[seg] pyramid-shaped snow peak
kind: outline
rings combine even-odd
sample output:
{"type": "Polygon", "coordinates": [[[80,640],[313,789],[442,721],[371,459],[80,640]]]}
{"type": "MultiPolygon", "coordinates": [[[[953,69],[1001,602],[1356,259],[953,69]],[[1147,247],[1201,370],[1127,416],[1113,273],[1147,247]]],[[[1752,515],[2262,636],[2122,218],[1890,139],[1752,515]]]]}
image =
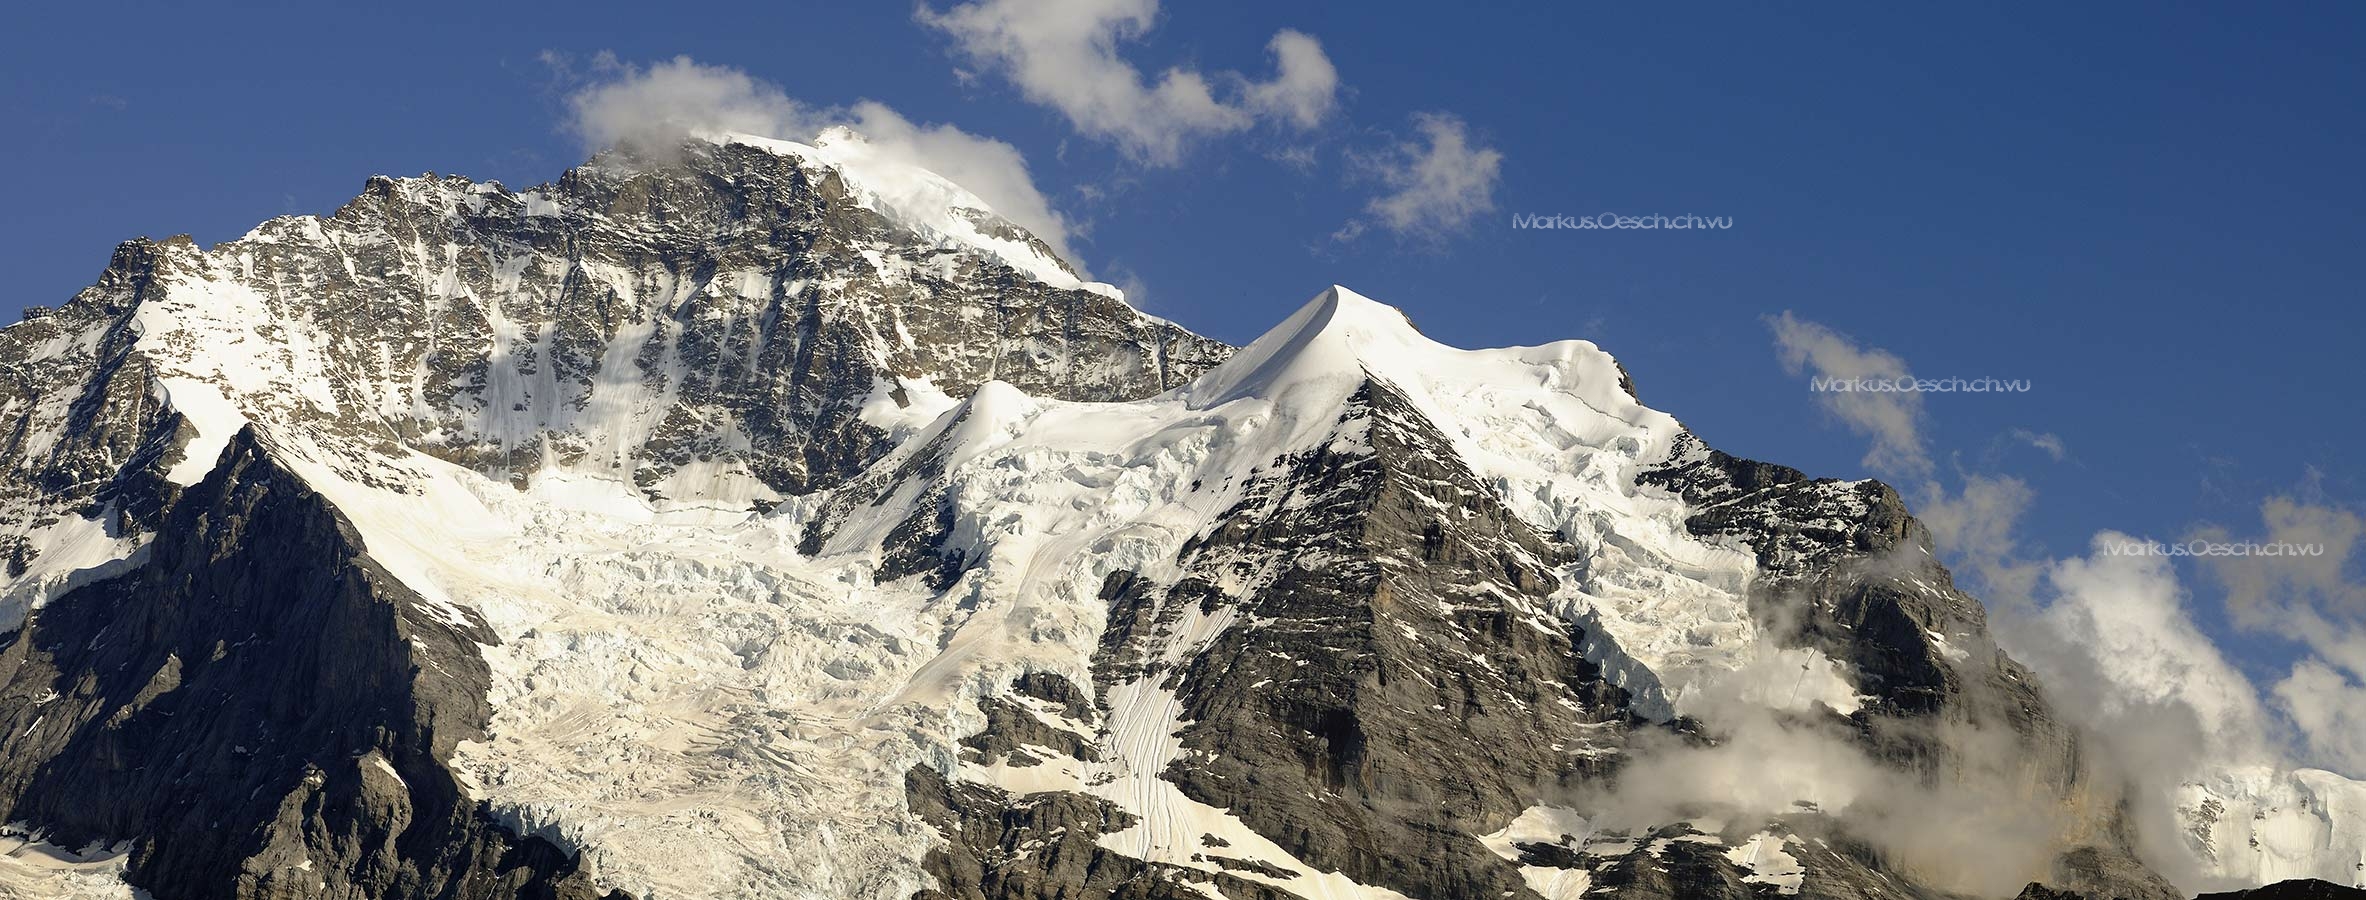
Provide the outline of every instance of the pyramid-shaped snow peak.
{"type": "Polygon", "coordinates": [[[1184,390],[1194,406],[1212,406],[1245,396],[1272,397],[1283,388],[1306,383],[1324,383],[1351,388],[1362,381],[1371,361],[1448,349],[1422,336],[1401,311],[1335,284],[1302,306],[1295,314],[1256,340],[1237,355],[1184,390]]]}
{"type": "Polygon", "coordinates": [[[1673,418],[1641,405],[1625,386],[1625,373],[1611,356],[1586,340],[1567,340],[1538,346],[1480,350],[1457,349],[1425,337],[1401,310],[1335,284],[1241,351],[1177,392],[1191,407],[1206,409],[1249,398],[1263,399],[1305,414],[1333,410],[1368,379],[1383,381],[1402,394],[1451,436],[1476,437],[1482,433],[1541,426],[1570,435],[1576,444],[1593,444],[1614,434],[1631,432],[1639,447],[1663,450],[1681,428],[1673,418]],[[1549,421],[1487,424],[1494,416],[1540,416],[1552,409],[1549,421]]]}

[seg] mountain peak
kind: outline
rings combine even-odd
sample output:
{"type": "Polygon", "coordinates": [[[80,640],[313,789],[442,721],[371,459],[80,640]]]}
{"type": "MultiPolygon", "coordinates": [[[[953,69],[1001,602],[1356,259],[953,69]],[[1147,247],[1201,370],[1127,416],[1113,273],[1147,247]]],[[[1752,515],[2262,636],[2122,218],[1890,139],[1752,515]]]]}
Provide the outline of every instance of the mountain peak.
{"type": "Polygon", "coordinates": [[[994,209],[982,198],[929,168],[907,150],[875,143],[849,127],[835,126],[820,132],[810,144],[741,133],[724,133],[700,139],[720,147],[743,146],[798,160],[808,166],[837,170],[856,202],[926,236],[979,250],[1055,288],[1090,291],[1121,300],[1124,294],[1112,285],[1089,280],[1049,241],[994,209]]]}
{"type": "Polygon", "coordinates": [[[1336,383],[1350,389],[1379,367],[1385,368],[1406,350],[1428,351],[1448,349],[1422,336],[1401,310],[1334,284],[1301,306],[1298,311],[1187,389],[1193,405],[1211,406],[1244,396],[1271,396],[1293,384],[1308,382],[1336,383]]]}

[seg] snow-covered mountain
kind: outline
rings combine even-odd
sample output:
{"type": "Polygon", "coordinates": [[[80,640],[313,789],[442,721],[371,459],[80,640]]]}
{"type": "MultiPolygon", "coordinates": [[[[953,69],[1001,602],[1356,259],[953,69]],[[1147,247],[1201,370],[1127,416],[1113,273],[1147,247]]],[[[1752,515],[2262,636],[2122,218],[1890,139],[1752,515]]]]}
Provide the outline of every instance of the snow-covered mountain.
{"type": "MultiPolygon", "coordinates": [[[[125,243],[95,286],[0,333],[0,541],[9,561],[0,668],[0,816],[24,848],[0,861],[0,895],[187,898],[1917,897],[2013,895],[2034,881],[2089,897],[2182,897],[2141,860],[2126,798],[1933,557],[1928,534],[1886,485],[1825,480],[1720,453],[1641,401],[1615,360],[1586,341],[1471,352],[1433,343],[1393,308],[1335,286],[1238,350],[1136,311],[960,188],[836,133],[816,147],[740,136],[698,141],[661,159],[614,152],[527,192],[453,178],[381,179],[333,217],[284,217],[210,250],[181,239],[125,243]]],[[[2202,852],[2268,840],[2289,864],[2245,877],[2326,877],[2362,843],[2346,781],[2289,800],[2265,773],[2181,798],[2202,852]]]]}

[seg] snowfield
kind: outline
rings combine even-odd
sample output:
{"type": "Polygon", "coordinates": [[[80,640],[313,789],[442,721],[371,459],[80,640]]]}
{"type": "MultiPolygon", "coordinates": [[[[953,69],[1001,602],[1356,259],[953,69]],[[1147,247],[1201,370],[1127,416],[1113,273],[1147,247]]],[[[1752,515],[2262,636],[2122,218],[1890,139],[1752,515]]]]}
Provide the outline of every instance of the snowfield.
{"type": "Polygon", "coordinates": [[[2206,779],[2184,785],[2177,798],[2177,815],[2183,820],[2189,848],[2198,856],[2204,873],[2227,884],[2247,885],[2310,877],[2344,885],[2366,884],[2366,783],[2314,768],[2282,771],[2264,767],[2238,767],[2214,773],[2206,779]]]}

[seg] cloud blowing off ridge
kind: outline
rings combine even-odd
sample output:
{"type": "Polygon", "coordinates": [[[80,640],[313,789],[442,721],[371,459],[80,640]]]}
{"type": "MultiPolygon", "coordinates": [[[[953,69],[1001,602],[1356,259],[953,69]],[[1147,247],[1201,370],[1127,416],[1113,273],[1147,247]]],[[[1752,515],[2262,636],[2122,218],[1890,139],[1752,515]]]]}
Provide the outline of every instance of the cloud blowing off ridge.
{"type": "MultiPolygon", "coordinates": [[[[1068,245],[1076,230],[1037,186],[1022,155],[1013,145],[947,124],[916,124],[885,104],[866,100],[844,107],[815,107],[796,100],[780,87],[730,67],[703,64],[684,56],[643,66],[618,61],[603,53],[567,98],[568,126],[592,151],[621,145],[664,154],[685,138],[737,133],[809,143],[828,128],[846,127],[863,136],[879,156],[930,170],[972,192],[997,213],[1036,234],[1075,265],[1068,245]]],[[[565,61],[546,57],[558,69],[565,61]]]]}

